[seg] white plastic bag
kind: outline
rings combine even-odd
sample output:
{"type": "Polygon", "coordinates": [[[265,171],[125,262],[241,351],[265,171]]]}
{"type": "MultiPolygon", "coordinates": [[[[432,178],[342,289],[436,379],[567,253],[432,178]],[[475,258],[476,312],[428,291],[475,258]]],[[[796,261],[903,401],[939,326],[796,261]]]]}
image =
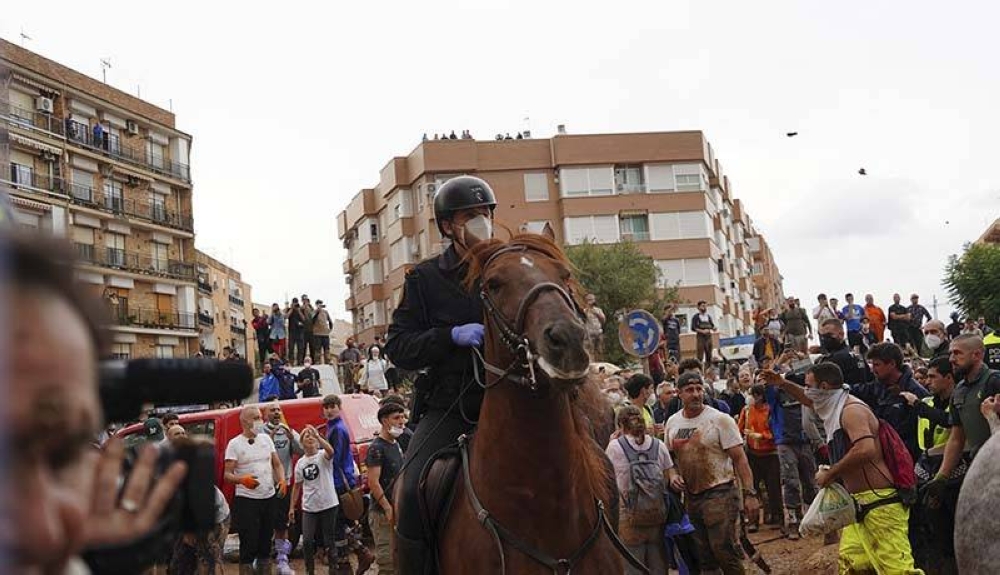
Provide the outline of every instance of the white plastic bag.
{"type": "Polygon", "coordinates": [[[831,533],[856,522],[856,502],[843,486],[834,482],[818,492],[800,524],[800,534],[804,537],[831,533]]]}

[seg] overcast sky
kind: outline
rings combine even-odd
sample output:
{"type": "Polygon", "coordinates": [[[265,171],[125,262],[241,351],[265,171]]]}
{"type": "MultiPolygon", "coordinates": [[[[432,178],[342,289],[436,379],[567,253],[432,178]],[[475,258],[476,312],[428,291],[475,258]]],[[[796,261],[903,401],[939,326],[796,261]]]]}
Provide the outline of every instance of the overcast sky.
{"type": "Polygon", "coordinates": [[[301,292],[326,301],[341,318],[347,294],[335,218],[359,189],[376,184],[379,171],[392,156],[409,154],[424,132],[470,129],[480,138],[530,127],[535,136],[548,137],[563,123],[572,134],[700,129],[705,132],[750,215],[771,243],[788,292],[813,306],[816,292],[873,294],[884,307],[894,291],[919,293],[929,308],[932,294],[945,299],[940,280],[947,257],[978,236],[1000,211],[1000,75],[998,71],[1000,4],[981,2],[950,6],[939,2],[578,2],[429,2],[269,3],[266,11],[233,2],[147,3],[51,0],[42,9],[32,2],[6,3],[0,35],[15,43],[24,30],[26,48],[100,79],[100,58],[112,58],[107,82],[176,112],[178,128],[193,135],[192,169],[198,247],[242,271],[256,302],[282,301],[301,292]]]}

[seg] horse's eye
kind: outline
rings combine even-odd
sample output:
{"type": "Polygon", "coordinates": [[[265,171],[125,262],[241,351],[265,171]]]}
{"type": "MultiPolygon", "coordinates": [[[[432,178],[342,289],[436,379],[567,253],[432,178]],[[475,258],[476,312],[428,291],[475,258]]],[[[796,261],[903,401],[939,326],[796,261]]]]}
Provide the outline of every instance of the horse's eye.
{"type": "Polygon", "coordinates": [[[501,285],[500,281],[494,278],[486,280],[486,287],[488,291],[494,292],[500,289],[501,285]]]}

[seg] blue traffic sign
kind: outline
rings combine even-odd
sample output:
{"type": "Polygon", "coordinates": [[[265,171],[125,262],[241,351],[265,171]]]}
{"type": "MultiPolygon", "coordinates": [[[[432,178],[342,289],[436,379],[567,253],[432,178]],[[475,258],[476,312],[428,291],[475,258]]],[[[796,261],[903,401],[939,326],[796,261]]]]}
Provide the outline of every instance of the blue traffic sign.
{"type": "Polygon", "coordinates": [[[638,309],[630,312],[624,316],[619,327],[619,338],[624,350],[628,353],[640,357],[646,357],[654,353],[659,345],[662,329],[658,320],[646,310],[638,309]]]}

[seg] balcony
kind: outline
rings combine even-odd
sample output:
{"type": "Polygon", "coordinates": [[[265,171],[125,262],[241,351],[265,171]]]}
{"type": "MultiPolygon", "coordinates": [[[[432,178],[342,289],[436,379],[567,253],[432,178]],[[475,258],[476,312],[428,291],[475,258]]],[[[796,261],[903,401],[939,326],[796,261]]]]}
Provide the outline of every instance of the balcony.
{"type": "Polygon", "coordinates": [[[173,310],[169,311],[120,305],[110,305],[110,310],[114,323],[120,326],[154,329],[183,329],[188,330],[195,329],[195,314],[173,310]]]}
{"type": "Polygon", "coordinates": [[[230,303],[240,308],[244,308],[244,300],[237,296],[231,295],[228,296],[230,303]]]}
{"type": "Polygon", "coordinates": [[[136,273],[186,280],[195,280],[195,269],[193,264],[168,259],[156,258],[149,255],[139,254],[116,248],[106,248],[96,249],[94,245],[77,243],[78,254],[83,262],[88,264],[115,269],[119,269],[136,273]]]}
{"type": "Polygon", "coordinates": [[[646,185],[643,183],[616,183],[616,190],[618,194],[641,194],[646,193],[646,185]]]}
{"type": "Polygon", "coordinates": [[[66,123],[66,136],[70,142],[108,156],[120,161],[138,166],[156,173],[179,179],[191,183],[189,165],[169,161],[160,156],[151,154],[143,147],[137,147],[121,142],[120,138],[109,132],[104,132],[99,141],[95,139],[92,127],[67,118],[66,123]]]}
{"type": "Polygon", "coordinates": [[[198,289],[204,293],[210,295],[213,293],[213,287],[208,281],[201,277],[200,276],[197,280],[198,289]]]}
{"type": "Polygon", "coordinates": [[[231,332],[235,335],[244,336],[244,338],[247,330],[243,327],[231,324],[230,327],[231,332]]]}
{"type": "Polygon", "coordinates": [[[650,231],[640,231],[638,232],[621,232],[621,241],[638,242],[643,242],[650,241],[650,231]]]}
{"type": "Polygon", "coordinates": [[[198,312],[198,323],[203,326],[210,327],[214,327],[214,318],[210,314],[202,312],[198,312]]]}
{"type": "Polygon", "coordinates": [[[120,196],[106,194],[105,191],[74,183],[69,185],[70,201],[75,204],[103,211],[117,215],[132,218],[186,231],[193,231],[193,220],[191,216],[177,213],[168,209],[163,204],[145,200],[128,199],[120,196]]]}
{"type": "Polygon", "coordinates": [[[30,130],[40,130],[56,134],[62,136],[64,133],[64,128],[63,121],[54,115],[21,108],[4,99],[0,99],[0,116],[4,117],[12,124],[18,127],[30,130]]]}
{"type": "Polygon", "coordinates": [[[8,179],[6,180],[16,189],[51,192],[66,195],[66,188],[64,180],[60,178],[38,173],[31,167],[11,162],[9,165],[8,179]]]}

